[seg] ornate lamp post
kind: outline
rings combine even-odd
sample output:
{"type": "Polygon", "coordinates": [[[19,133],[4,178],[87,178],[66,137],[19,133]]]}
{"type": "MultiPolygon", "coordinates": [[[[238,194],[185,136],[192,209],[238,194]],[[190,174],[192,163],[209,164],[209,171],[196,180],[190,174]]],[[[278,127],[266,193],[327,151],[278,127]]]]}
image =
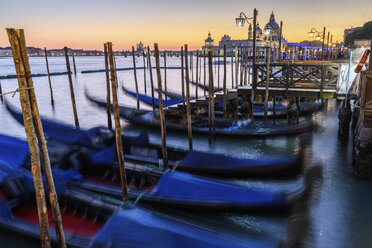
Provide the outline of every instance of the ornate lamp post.
{"type": "Polygon", "coordinates": [[[322,60],[324,57],[324,51],[325,39],[326,27],[324,27],[322,32],[317,31],[315,28],[311,28],[310,32],[308,32],[308,36],[311,38],[312,38],[316,35],[315,39],[317,40],[321,40],[322,42],[322,60]]]}
{"type": "Polygon", "coordinates": [[[249,24],[249,21],[253,19],[253,59],[252,63],[253,71],[253,76],[251,93],[250,106],[250,112],[253,119],[253,110],[254,96],[256,88],[257,80],[256,56],[256,43],[257,23],[257,18],[258,12],[256,8],[255,8],[253,12],[253,18],[248,18],[242,11],[239,15],[239,17],[235,18],[237,27],[244,27],[244,24],[246,20],[249,24]]]}
{"type": "Polygon", "coordinates": [[[256,8],[255,8],[253,13],[253,17],[247,17],[242,11],[239,15],[239,17],[235,18],[236,23],[237,27],[244,27],[245,22],[250,23],[251,20],[253,20],[253,64],[253,84],[252,82],[253,87],[251,88],[255,88],[256,80],[257,80],[256,69],[256,40],[257,22],[257,18],[258,12],[256,8]]]}

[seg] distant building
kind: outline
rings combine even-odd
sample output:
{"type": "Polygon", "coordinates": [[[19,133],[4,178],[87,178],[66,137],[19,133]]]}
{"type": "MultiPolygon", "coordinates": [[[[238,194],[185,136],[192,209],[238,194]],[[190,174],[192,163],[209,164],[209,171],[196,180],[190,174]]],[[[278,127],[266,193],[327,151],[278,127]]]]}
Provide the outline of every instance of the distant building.
{"type": "Polygon", "coordinates": [[[1,48],[0,46],[0,56],[11,56],[12,54],[11,48],[9,47],[1,48]]]}
{"type": "Polygon", "coordinates": [[[371,46],[370,40],[366,39],[362,39],[364,40],[354,40],[354,46],[358,48],[367,48],[371,46]]]}
{"type": "MultiPolygon", "coordinates": [[[[202,46],[202,50],[223,50],[225,44],[227,51],[231,51],[235,49],[235,48],[240,49],[246,49],[253,50],[253,28],[251,23],[248,28],[248,39],[243,39],[237,40],[231,39],[230,36],[225,34],[220,40],[218,45],[214,45],[214,38],[213,40],[209,31],[208,36],[204,41],[204,46],[202,46]]],[[[265,26],[264,30],[267,32],[265,34],[257,22],[256,28],[256,48],[271,47],[278,47],[280,38],[280,26],[276,23],[274,13],[270,14],[269,22],[265,26]]],[[[283,49],[285,45],[283,42],[283,49]]]]}
{"type": "Polygon", "coordinates": [[[354,27],[356,28],[351,27],[350,29],[345,29],[344,32],[344,38],[343,42],[345,43],[346,39],[347,36],[357,30],[361,29],[363,27],[354,27]]]}

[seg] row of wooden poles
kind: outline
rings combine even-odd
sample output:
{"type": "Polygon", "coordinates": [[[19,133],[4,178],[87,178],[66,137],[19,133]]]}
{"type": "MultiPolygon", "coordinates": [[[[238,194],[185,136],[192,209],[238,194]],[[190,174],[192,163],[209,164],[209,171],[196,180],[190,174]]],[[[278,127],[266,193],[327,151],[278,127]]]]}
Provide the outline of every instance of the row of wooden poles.
{"type": "MultiPolygon", "coordinates": [[[[40,156],[42,160],[48,195],[49,202],[52,212],[56,235],[58,243],[58,247],[66,247],[66,243],[63,228],[61,215],[57,195],[55,190],[51,167],[48,151],[40,117],[31,74],[24,33],[22,29],[18,29],[6,28],[11,46],[18,82],[18,88],[14,92],[19,92],[25,130],[29,146],[31,161],[31,170],[33,178],[40,230],[41,247],[51,247],[49,232],[49,227],[47,206],[41,170],[41,165],[40,156]]],[[[115,123],[115,133],[121,183],[122,183],[123,201],[127,201],[128,188],[127,188],[121,132],[120,118],[118,109],[116,72],[114,64],[114,58],[112,50],[112,43],[104,44],[105,52],[109,56],[105,56],[106,66],[110,70],[111,86],[115,123]]],[[[77,114],[69,60],[67,47],[65,47],[66,64],[68,73],[69,83],[76,128],[80,127],[77,114]]],[[[50,78],[48,74],[51,93],[52,97],[53,95],[50,78]]],[[[47,64],[47,69],[49,73],[48,62],[47,64]]],[[[75,74],[77,68],[74,66],[75,74]]]]}
{"type": "MultiPolygon", "coordinates": [[[[51,247],[49,234],[48,215],[46,199],[41,170],[40,151],[43,164],[50,205],[52,210],[55,229],[59,247],[66,247],[61,215],[57,195],[55,190],[50,161],[48,151],[37,104],[28,58],[24,33],[22,29],[17,30],[8,28],[7,31],[12,49],[13,57],[17,74],[18,84],[17,90],[20,94],[20,101],[22,109],[25,130],[29,146],[32,166],[31,168],[34,184],[40,229],[41,247],[51,247]]],[[[119,110],[118,106],[116,69],[114,61],[112,42],[104,43],[106,73],[108,126],[112,129],[111,114],[111,95],[112,97],[115,126],[116,147],[122,188],[122,193],[123,201],[127,201],[128,197],[128,190],[125,170],[119,110]]],[[[154,44],[155,53],[159,100],[159,111],[161,123],[163,162],[165,168],[169,167],[168,166],[166,144],[166,129],[164,111],[162,105],[162,82],[160,68],[158,44],[154,44]]],[[[182,66],[185,61],[185,70],[182,70],[182,74],[186,72],[186,83],[187,117],[190,150],[192,148],[191,118],[190,103],[190,96],[188,58],[188,45],[182,48],[182,66]],[[183,56],[183,48],[185,52],[183,56]]],[[[71,97],[76,127],[79,127],[70,66],[67,47],[65,47],[66,63],[68,74],[71,97]]],[[[213,82],[212,53],[209,51],[209,95],[213,96],[213,82]]],[[[214,109],[210,107],[209,115],[210,123],[210,130],[214,129],[214,138],[215,136],[215,129],[211,122],[214,121],[214,109]]],[[[214,105],[213,98],[214,97],[210,97],[210,106],[214,105]]]]}

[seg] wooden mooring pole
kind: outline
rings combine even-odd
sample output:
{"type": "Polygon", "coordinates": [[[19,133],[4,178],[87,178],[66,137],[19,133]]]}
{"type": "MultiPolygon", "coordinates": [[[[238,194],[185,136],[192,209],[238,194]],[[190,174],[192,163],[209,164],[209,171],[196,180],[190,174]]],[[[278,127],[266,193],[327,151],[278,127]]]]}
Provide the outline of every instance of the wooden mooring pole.
{"type": "MultiPolygon", "coordinates": [[[[190,96],[190,85],[188,67],[188,45],[185,45],[185,56],[186,74],[186,88],[187,106],[186,112],[187,118],[188,133],[189,145],[189,149],[191,150],[193,149],[192,138],[192,124],[191,115],[190,96]]],[[[197,85],[196,87],[198,87],[197,85]]]]}
{"type": "Polygon", "coordinates": [[[72,52],[73,64],[74,69],[74,73],[75,77],[77,76],[76,65],[75,61],[75,57],[74,52],[72,52]]]}
{"type": "MultiPolygon", "coordinates": [[[[253,76],[251,89],[250,108],[250,114],[253,119],[254,117],[254,107],[255,93],[257,84],[258,76],[256,64],[256,34],[257,29],[255,28],[254,27],[253,34],[253,60],[252,64],[253,72],[253,76]]],[[[256,27],[257,25],[257,18],[258,12],[255,7],[253,15],[254,17],[253,22],[253,26],[256,27]]]]}
{"type": "Polygon", "coordinates": [[[231,53],[231,80],[232,78],[231,85],[231,89],[235,88],[234,87],[234,71],[233,73],[234,65],[234,50],[232,50],[231,53]]]}
{"type": "Polygon", "coordinates": [[[185,83],[184,66],[184,56],[183,45],[181,48],[181,81],[182,95],[182,99],[183,107],[185,107],[185,83]]]}
{"type": "Polygon", "coordinates": [[[213,59],[213,55],[211,51],[208,51],[208,55],[209,59],[208,58],[209,72],[209,92],[208,99],[209,105],[208,109],[209,125],[209,142],[211,145],[212,141],[216,140],[215,125],[214,120],[215,122],[214,113],[214,99],[213,72],[213,65],[212,63],[213,59]]]}
{"type": "Polygon", "coordinates": [[[244,62],[245,60],[244,65],[244,85],[247,86],[247,75],[248,77],[247,73],[248,59],[248,50],[246,47],[245,51],[245,55],[244,62]]]}
{"type": "Polygon", "coordinates": [[[218,81],[218,88],[220,88],[220,50],[218,50],[218,75],[217,73],[218,81]]]}
{"type": "MultiPolygon", "coordinates": [[[[204,71],[203,76],[204,74],[204,80],[203,85],[204,83],[204,90],[203,88],[204,92],[204,97],[206,97],[206,50],[204,50],[204,71]]],[[[196,87],[198,87],[197,85],[196,87]]]]}
{"type": "Polygon", "coordinates": [[[18,77],[18,82],[20,94],[20,98],[26,135],[28,140],[32,166],[31,171],[33,176],[40,228],[40,237],[42,247],[50,247],[48,216],[41,170],[40,156],[38,147],[38,143],[41,151],[44,164],[44,170],[46,182],[49,194],[49,200],[52,210],[57,239],[59,247],[66,247],[65,239],[62,225],[62,221],[57,196],[54,185],[48,152],[40,119],[32,80],[30,67],[28,59],[26,44],[23,29],[16,30],[7,28],[7,31],[12,50],[13,57],[18,77]]]}
{"type": "Polygon", "coordinates": [[[135,53],[134,46],[132,46],[132,53],[133,63],[134,73],[135,85],[136,93],[137,105],[137,109],[140,109],[139,92],[138,89],[138,83],[137,79],[136,68],[135,53]]]}
{"type": "Polygon", "coordinates": [[[105,64],[106,80],[106,111],[107,115],[108,127],[111,131],[112,130],[112,126],[111,111],[111,97],[110,84],[109,65],[108,52],[107,45],[105,42],[104,47],[105,64]]]}
{"type": "Polygon", "coordinates": [[[168,97],[167,94],[167,71],[166,56],[166,51],[164,51],[164,83],[165,97],[166,101],[168,97]]]}
{"type": "MultiPolygon", "coordinates": [[[[46,47],[44,47],[44,51],[45,55],[46,65],[48,77],[49,87],[50,89],[51,101],[52,107],[54,104],[53,92],[52,87],[50,74],[49,67],[47,53],[46,47]]],[[[0,93],[1,95],[1,91],[0,93]]]]}
{"type": "Polygon", "coordinates": [[[68,48],[66,47],[64,47],[65,58],[66,60],[66,65],[68,74],[69,84],[70,94],[72,103],[73,113],[74,115],[75,125],[78,129],[79,127],[79,123],[76,106],[74,91],[72,82],[71,71],[70,63],[68,53],[68,48]]]}
{"type": "Polygon", "coordinates": [[[199,81],[198,80],[198,76],[199,70],[198,72],[199,62],[199,50],[197,50],[196,57],[196,80],[195,78],[196,82],[195,93],[195,97],[197,100],[198,96],[198,87],[199,89],[198,85],[199,81]]]}
{"type": "Polygon", "coordinates": [[[117,93],[116,78],[113,54],[112,44],[111,42],[107,42],[108,55],[109,59],[111,79],[111,86],[113,102],[113,108],[115,120],[115,128],[116,148],[118,157],[118,161],[122,190],[122,194],[123,200],[125,203],[128,199],[128,192],[126,174],[125,169],[124,158],[124,154],[122,140],[120,118],[118,102],[117,93]]]}
{"type": "Polygon", "coordinates": [[[144,52],[143,53],[143,62],[144,78],[144,89],[145,95],[147,94],[147,90],[146,79],[146,56],[144,52]]]}
{"type": "Polygon", "coordinates": [[[2,92],[1,81],[0,84],[0,99],[3,104],[3,97],[2,92]]]}
{"type": "Polygon", "coordinates": [[[283,27],[283,23],[281,20],[280,25],[280,32],[279,43],[278,52],[279,56],[278,60],[279,62],[283,59],[281,59],[282,53],[281,54],[282,48],[282,35],[283,27]]]}
{"type": "Polygon", "coordinates": [[[162,144],[162,148],[163,162],[164,168],[168,168],[167,148],[166,143],[166,126],[164,112],[162,98],[162,85],[160,68],[158,44],[156,43],[154,44],[155,52],[155,56],[157,73],[159,102],[159,115],[161,127],[162,144]]]}
{"type": "Polygon", "coordinates": [[[270,49],[267,49],[267,56],[266,73],[266,82],[265,97],[264,114],[264,119],[267,120],[268,110],[269,91],[270,73],[270,49]]]}
{"type": "Polygon", "coordinates": [[[226,44],[224,44],[223,57],[224,55],[224,67],[223,84],[223,95],[224,93],[223,100],[223,110],[224,116],[226,119],[227,115],[226,111],[227,101],[227,93],[226,86],[227,82],[226,67],[226,44]]]}
{"type": "Polygon", "coordinates": [[[148,61],[148,63],[150,75],[151,89],[152,103],[153,111],[157,110],[156,109],[154,97],[154,91],[153,76],[152,72],[151,57],[151,51],[149,47],[149,46],[147,47],[148,53],[148,57],[147,55],[148,61]]]}

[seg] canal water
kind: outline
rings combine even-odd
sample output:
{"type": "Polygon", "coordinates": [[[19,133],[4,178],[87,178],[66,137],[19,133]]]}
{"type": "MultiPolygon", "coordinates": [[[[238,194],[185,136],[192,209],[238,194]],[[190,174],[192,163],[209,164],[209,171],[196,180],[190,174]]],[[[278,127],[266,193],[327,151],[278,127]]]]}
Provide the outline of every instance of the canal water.
{"type": "MultiPolygon", "coordinates": [[[[338,120],[337,116],[339,106],[335,100],[328,100],[324,110],[313,115],[313,119],[318,125],[318,129],[313,133],[312,150],[313,160],[319,162],[323,165],[323,182],[322,187],[318,189],[319,202],[311,208],[311,234],[307,240],[307,247],[372,247],[372,236],[370,232],[372,228],[372,196],[370,180],[360,180],[353,177],[351,165],[351,143],[342,146],[337,139],[338,120]]],[[[107,124],[105,111],[96,107],[85,98],[85,89],[94,97],[105,100],[105,73],[79,73],[84,70],[104,69],[104,57],[76,57],[77,75],[73,75],[73,82],[77,105],[77,110],[81,128],[86,129],[107,124]]],[[[194,149],[222,153],[240,157],[253,157],[258,158],[264,155],[273,155],[284,156],[293,152],[298,140],[296,137],[281,137],[261,139],[231,138],[225,138],[217,137],[216,143],[209,147],[207,136],[193,135],[194,149]]],[[[249,236],[255,239],[270,240],[279,240],[285,237],[289,216],[238,214],[219,214],[205,216],[206,220],[211,218],[215,224],[249,236]]],[[[67,75],[60,75],[51,77],[53,88],[55,104],[54,109],[50,103],[50,95],[47,77],[33,77],[40,112],[41,116],[71,125],[74,125],[67,75]]],[[[260,179],[238,180],[237,183],[262,187],[294,190],[302,184],[302,178],[295,178],[290,180],[270,180],[260,179]]],[[[0,104],[0,133],[14,136],[25,139],[24,128],[14,121],[5,109],[4,105],[0,104]]],[[[8,247],[14,245],[32,247],[30,243],[25,241],[14,235],[1,230],[0,237],[1,246],[8,247]]],[[[180,70],[169,70],[167,72],[167,81],[168,91],[181,93],[181,81],[180,70]]],[[[167,145],[188,148],[187,134],[167,132],[167,145]]],[[[134,91],[134,81],[133,70],[117,72],[119,83],[134,91]]],[[[12,58],[0,58],[0,76],[15,75],[12,58]]],[[[46,73],[45,59],[40,57],[31,57],[30,61],[32,74],[46,73]]],[[[65,72],[65,59],[61,57],[50,57],[49,62],[51,72],[65,72]]],[[[17,79],[3,79],[1,83],[3,92],[14,91],[17,87],[17,79]]],[[[136,100],[123,93],[119,87],[119,104],[136,107],[136,100]]],[[[132,58],[116,57],[117,68],[132,67],[132,58]]],[[[134,135],[143,130],[122,120],[125,133],[134,135]]],[[[151,142],[161,143],[160,130],[148,130],[151,142]]],[[[20,109],[18,94],[13,97],[9,94],[5,98],[9,104],[20,109]]],[[[140,93],[145,93],[143,70],[137,70],[140,93]]],[[[180,66],[180,58],[173,57],[167,59],[167,66],[180,66]]],[[[231,87],[230,63],[227,67],[227,86],[231,87]]],[[[151,96],[149,74],[147,70],[147,94],[151,96]]],[[[141,56],[137,61],[137,66],[143,66],[141,56]]],[[[215,69],[215,86],[218,82],[217,73],[215,69]]],[[[195,87],[191,86],[190,92],[195,95],[195,87]]],[[[141,103],[141,109],[151,108],[141,103]]],[[[222,86],[222,65],[221,67],[220,82],[222,86]]],[[[203,94],[202,90],[198,89],[199,97],[203,94]]],[[[154,59],[151,65],[156,65],[154,59]]],[[[162,80],[164,76],[162,69],[162,80]]],[[[155,74],[153,70],[155,84],[155,74]]]]}

